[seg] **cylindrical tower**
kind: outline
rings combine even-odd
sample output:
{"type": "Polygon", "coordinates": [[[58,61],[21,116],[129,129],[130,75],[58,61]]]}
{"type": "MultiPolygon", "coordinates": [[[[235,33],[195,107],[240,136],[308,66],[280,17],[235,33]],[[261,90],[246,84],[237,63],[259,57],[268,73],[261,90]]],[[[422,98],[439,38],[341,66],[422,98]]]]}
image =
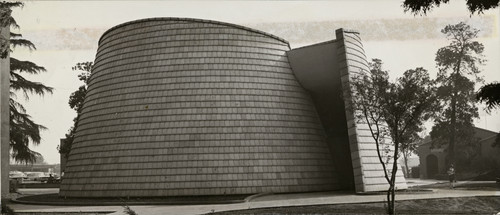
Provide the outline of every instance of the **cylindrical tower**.
{"type": "Polygon", "coordinates": [[[264,192],[297,192],[339,189],[338,182],[330,152],[324,138],[323,131],[310,97],[296,80],[290,67],[285,51],[290,50],[287,42],[273,35],[236,25],[206,20],[171,18],[153,18],[124,23],[105,32],[100,41],[85,101],[60,191],[60,196],[77,197],[217,195],[228,194],[244,194],[264,192]]]}

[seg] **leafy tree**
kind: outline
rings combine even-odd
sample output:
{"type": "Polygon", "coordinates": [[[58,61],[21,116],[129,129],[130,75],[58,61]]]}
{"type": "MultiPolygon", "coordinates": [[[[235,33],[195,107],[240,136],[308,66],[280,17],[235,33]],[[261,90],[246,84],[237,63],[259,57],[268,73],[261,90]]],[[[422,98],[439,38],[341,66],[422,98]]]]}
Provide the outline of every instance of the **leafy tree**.
{"type": "MultiPolygon", "coordinates": [[[[38,74],[46,71],[44,67],[39,66],[32,62],[28,61],[22,61],[12,57],[10,59],[10,98],[9,102],[10,110],[10,144],[13,158],[16,162],[27,163],[33,163],[40,154],[28,148],[30,143],[37,145],[40,144],[41,139],[40,134],[40,130],[46,129],[45,127],[36,123],[31,119],[30,115],[26,113],[26,109],[16,99],[16,92],[22,92],[26,100],[29,100],[29,95],[34,94],[42,96],[48,93],[52,93],[53,88],[44,85],[38,82],[34,82],[24,78],[22,74],[38,74]]],[[[30,50],[36,50],[35,45],[28,40],[22,38],[22,34],[11,33],[9,40],[2,40],[2,49],[1,56],[5,57],[17,47],[24,47],[30,50]]],[[[2,27],[6,27],[19,28],[15,20],[11,15],[11,8],[22,7],[24,3],[18,2],[0,2],[0,9],[7,12],[2,14],[2,27]]]]}
{"type": "MultiPolygon", "coordinates": [[[[409,11],[415,15],[419,14],[426,15],[428,11],[432,10],[434,7],[438,7],[442,4],[447,4],[450,0],[405,0],[403,4],[404,10],[405,12],[409,11]]],[[[471,14],[477,13],[479,14],[486,10],[492,9],[498,7],[499,3],[499,0],[466,0],[466,4],[471,14]]]]}
{"type": "MultiPolygon", "coordinates": [[[[477,95],[477,99],[481,102],[485,102],[487,106],[487,112],[496,107],[500,107],[500,83],[491,83],[481,87],[481,88],[477,95]]],[[[428,11],[435,7],[439,7],[441,3],[445,4],[449,2],[449,0],[405,0],[403,4],[404,10],[405,12],[409,11],[415,15],[419,14],[422,15],[426,15],[428,11]]],[[[467,6],[471,14],[477,13],[479,14],[486,10],[497,8],[500,3],[500,0],[467,0],[467,6]]],[[[499,133],[494,144],[495,145],[500,146],[500,135],[499,133]]]]}
{"type": "MultiPolygon", "coordinates": [[[[485,102],[487,106],[486,110],[489,112],[490,111],[495,108],[499,108],[500,106],[500,83],[496,82],[482,86],[476,96],[477,100],[481,102],[485,102]]],[[[499,133],[495,139],[495,141],[492,145],[493,147],[498,146],[500,147],[500,131],[499,133]]]]}
{"type": "MultiPolygon", "coordinates": [[[[397,162],[399,155],[399,151],[405,143],[410,145],[410,140],[416,136],[415,132],[421,130],[424,121],[430,118],[432,113],[434,101],[434,85],[426,70],[422,68],[411,69],[406,71],[403,76],[397,79],[395,83],[388,82],[388,71],[382,70],[382,62],[375,58],[370,65],[370,69],[369,73],[362,73],[351,80],[352,86],[352,104],[355,116],[359,123],[363,123],[367,124],[376,145],[379,160],[384,170],[384,176],[389,185],[387,196],[388,214],[395,214],[395,195],[396,175],[398,167],[397,162]],[[389,135],[392,140],[392,144],[388,142],[389,135]],[[387,151],[388,147],[392,145],[393,149],[387,151]]],[[[411,149],[408,146],[406,150],[411,149]]]]}
{"type": "Polygon", "coordinates": [[[476,96],[477,100],[481,102],[485,102],[487,106],[487,110],[489,111],[495,108],[499,108],[500,106],[500,83],[496,82],[495,82],[482,86],[484,87],[481,87],[476,96]]]}
{"type": "Polygon", "coordinates": [[[81,86],[80,85],[79,89],[71,94],[69,100],[69,106],[77,112],[77,116],[73,119],[74,125],[70,128],[69,133],[65,135],[66,137],[65,141],[63,145],[58,147],[59,152],[67,157],[71,149],[74,139],[77,126],[77,123],[81,113],[81,108],[83,107],[83,103],[87,92],[88,82],[91,72],[93,64],[92,62],[80,62],[75,65],[72,69],[74,71],[82,71],[78,76],[79,80],[85,84],[81,86]]]}
{"type": "Polygon", "coordinates": [[[462,22],[454,25],[448,25],[440,32],[444,33],[451,44],[441,48],[437,52],[435,60],[439,70],[437,75],[438,89],[437,93],[440,104],[440,113],[435,119],[435,124],[432,129],[431,136],[434,144],[448,144],[448,159],[449,163],[455,163],[456,145],[469,146],[475,142],[473,130],[473,119],[478,117],[478,110],[475,104],[476,103],[474,89],[475,81],[483,81],[479,76],[480,70],[478,66],[484,64],[483,54],[484,46],[475,40],[479,31],[462,22]],[[469,77],[476,79],[472,81],[469,77]]]}
{"type": "Polygon", "coordinates": [[[411,155],[417,151],[417,143],[421,141],[422,139],[419,135],[419,133],[423,131],[423,128],[418,126],[409,126],[408,129],[407,135],[403,137],[402,138],[400,145],[400,150],[406,170],[405,174],[408,178],[410,176],[411,172],[408,165],[408,160],[411,155]]]}

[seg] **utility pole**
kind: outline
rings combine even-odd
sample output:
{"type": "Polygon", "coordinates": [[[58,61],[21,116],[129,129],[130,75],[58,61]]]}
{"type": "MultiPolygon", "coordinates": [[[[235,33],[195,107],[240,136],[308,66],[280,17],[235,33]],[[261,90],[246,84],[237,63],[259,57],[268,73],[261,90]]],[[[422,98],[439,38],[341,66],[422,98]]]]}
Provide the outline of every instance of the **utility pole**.
{"type": "MultiPolygon", "coordinates": [[[[4,199],[8,198],[9,190],[9,182],[8,178],[9,168],[9,152],[10,148],[9,127],[9,99],[10,77],[10,66],[9,45],[10,31],[9,26],[0,26],[0,38],[2,46],[2,52],[6,47],[7,51],[7,55],[4,59],[0,57],[0,166],[1,170],[0,181],[0,190],[2,202],[0,203],[3,204],[4,203],[4,199]]],[[[6,13],[10,13],[10,11],[0,11],[0,15],[4,15],[6,13]]]]}

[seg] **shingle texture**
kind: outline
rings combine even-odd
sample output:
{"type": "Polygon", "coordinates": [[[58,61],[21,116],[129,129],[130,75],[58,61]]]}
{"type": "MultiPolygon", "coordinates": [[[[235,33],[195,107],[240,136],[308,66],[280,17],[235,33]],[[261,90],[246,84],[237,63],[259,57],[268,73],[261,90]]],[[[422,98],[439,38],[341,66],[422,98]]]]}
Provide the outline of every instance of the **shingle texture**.
{"type": "MultiPolygon", "coordinates": [[[[359,33],[346,30],[340,29],[336,31],[337,39],[343,43],[339,48],[338,53],[341,66],[340,68],[343,96],[346,107],[346,115],[349,140],[356,192],[366,192],[386,190],[390,187],[384,176],[384,172],[383,167],[379,160],[375,141],[374,141],[367,123],[357,120],[354,115],[352,108],[351,89],[352,87],[350,83],[353,78],[362,73],[370,71],[368,65],[359,33]]],[[[398,169],[396,176],[396,189],[406,189],[407,185],[401,169],[398,169]]],[[[392,167],[392,161],[386,165],[392,167]]],[[[393,147],[388,148],[393,149],[393,147]]]]}
{"type": "Polygon", "coordinates": [[[101,38],[82,113],[78,123],[76,138],[69,157],[64,178],[60,190],[60,196],[79,197],[133,196],[166,196],[244,194],[266,192],[297,192],[331,190],[339,188],[336,173],[320,122],[310,97],[296,80],[289,65],[285,51],[290,50],[287,42],[272,35],[232,24],[191,19],[157,18],[126,23],[110,29],[101,38]]]}

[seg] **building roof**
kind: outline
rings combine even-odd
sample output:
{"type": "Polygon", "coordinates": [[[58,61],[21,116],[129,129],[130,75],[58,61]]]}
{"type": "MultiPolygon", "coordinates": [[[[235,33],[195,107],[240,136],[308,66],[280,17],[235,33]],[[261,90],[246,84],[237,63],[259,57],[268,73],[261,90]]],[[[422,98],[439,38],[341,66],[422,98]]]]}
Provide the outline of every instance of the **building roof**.
{"type": "Polygon", "coordinates": [[[285,43],[289,45],[289,42],[277,36],[258,30],[243,26],[224,22],[209,20],[190,18],[168,17],[157,17],[153,18],[149,18],[136,20],[123,23],[115,26],[109,29],[103,33],[99,40],[99,44],[106,34],[116,29],[127,25],[144,22],[157,21],[183,21],[194,22],[209,23],[227,26],[231,27],[245,30],[256,33],[261,34],[265,36],[270,37],[285,43]]]}
{"type": "MultiPolygon", "coordinates": [[[[496,132],[481,128],[477,127],[474,127],[475,131],[475,136],[479,137],[480,139],[480,141],[484,141],[488,140],[492,138],[495,138],[498,133],[496,132]]],[[[430,136],[426,136],[418,145],[418,146],[422,146],[428,144],[432,142],[432,140],[430,136]]]]}
{"type": "Polygon", "coordinates": [[[431,138],[429,134],[428,136],[424,137],[424,139],[418,143],[416,144],[419,146],[425,145],[431,142],[431,138]]]}

